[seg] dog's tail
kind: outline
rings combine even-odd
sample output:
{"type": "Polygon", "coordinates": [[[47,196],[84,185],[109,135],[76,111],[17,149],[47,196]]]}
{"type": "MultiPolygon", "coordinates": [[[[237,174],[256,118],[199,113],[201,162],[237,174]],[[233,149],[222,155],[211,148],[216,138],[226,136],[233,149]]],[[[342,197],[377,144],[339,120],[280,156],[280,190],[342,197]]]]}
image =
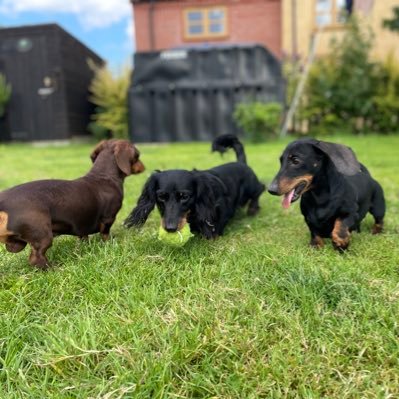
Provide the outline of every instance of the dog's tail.
{"type": "Polygon", "coordinates": [[[231,134],[225,134],[215,138],[212,144],[212,152],[216,151],[222,154],[228,150],[229,148],[233,148],[235,152],[237,157],[237,161],[246,164],[246,157],[243,145],[235,135],[231,134]]]}

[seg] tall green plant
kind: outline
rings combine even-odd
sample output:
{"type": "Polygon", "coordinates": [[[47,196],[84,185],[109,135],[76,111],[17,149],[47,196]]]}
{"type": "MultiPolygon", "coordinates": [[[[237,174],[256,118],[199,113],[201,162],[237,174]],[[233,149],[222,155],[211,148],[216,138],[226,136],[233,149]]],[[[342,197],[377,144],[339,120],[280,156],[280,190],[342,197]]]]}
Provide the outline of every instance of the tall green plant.
{"type": "Polygon", "coordinates": [[[88,99],[96,105],[96,111],[92,118],[94,122],[89,128],[97,136],[103,132],[110,132],[113,138],[127,138],[128,134],[128,110],[127,99],[130,82],[131,70],[127,68],[123,69],[119,75],[113,75],[108,67],[94,67],[95,75],[91,83],[90,88],[91,95],[88,99]]]}
{"type": "Polygon", "coordinates": [[[280,103],[272,102],[268,103],[256,102],[251,102],[249,103],[241,103],[236,106],[233,116],[238,126],[244,131],[246,138],[253,142],[260,142],[270,138],[276,137],[278,128],[281,122],[282,110],[282,106],[280,103]]]}
{"type": "Polygon", "coordinates": [[[11,96],[12,88],[11,90],[11,85],[7,83],[4,75],[0,74],[0,118],[4,115],[6,107],[8,103],[11,96]]]}
{"type": "Polygon", "coordinates": [[[371,125],[374,130],[383,133],[399,132],[399,65],[395,58],[393,53],[389,53],[385,62],[379,65],[377,76],[378,76],[378,83],[376,86],[376,93],[373,98],[373,111],[370,116],[371,125]]]}
{"type": "Polygon", "coordinates": [[[329,54],[316,61],[310,72],[305,96],[306,102],[302,110],[302,117],[308,120],[312,128],[331,126],[335,128],[339,125],[351,126],[353,130],[359,129],[359,122],[364,121],[371,112],[373,103],[372,99],[375,91],[375,64],[370,61],[370,51],[372,47],[373,39],[371,31],[360,24],[355,18],[348,23],[348,28],[342,40],[332,42],[329,54]]]}

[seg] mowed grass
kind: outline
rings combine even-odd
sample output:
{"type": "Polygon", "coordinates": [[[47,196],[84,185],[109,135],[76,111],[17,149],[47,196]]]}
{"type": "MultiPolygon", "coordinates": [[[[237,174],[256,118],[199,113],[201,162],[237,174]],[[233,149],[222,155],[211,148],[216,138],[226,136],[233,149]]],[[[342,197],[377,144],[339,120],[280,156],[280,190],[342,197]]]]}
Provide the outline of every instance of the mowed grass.
{"type": "MultiPolygon", "coordinates": [[[[379,236],[371,236],[372,217],[362,223],[362,233],[353,235],[350,250],[342,255],[333,250],[330,241],[321,251],[308,248],[309,235],[297,203],[287,212],[281,208],[280,199],[265,193],[261,199],[262,211],[254,218],[248,218],[242,210],[230,224],[223,237],[211,242],[195,236],[182,250],[166,247],[156,240],[159,216],[155,211],[141,231],[126,230],[120,225],[136,202],[144,182],[154,169],[181,168],[207,168],[235,158],[232,153],[224,157],[210,153],[209,144],[139,145],[147,172],[126,179],[124,204],[112,231],[114,238],[105,244],[96,235],[84,243],[73,237],[57,237],[48,253],[54,268],[47,272],[38,271],[27,265],[28,249],[18,254],[8,254],[1,245],[0,264],[0,398],[389,398],[399,398],[399,136],[336,137],[331,139],[350,145],[384,187],[388,208],[385,233],[379,236]]],[[[92,146],[80,145],[58,148],[36,148],[26,145],[0,146],[0,187],[4,188],[30,180],[53,177],[71,179],[84,174],[90,166],[89,156],[92,146]]],[[[278,169],[278,158],[288,140],[258,145],[245,145],[249,163],[264,182],[268,184],[278,169]]]]}

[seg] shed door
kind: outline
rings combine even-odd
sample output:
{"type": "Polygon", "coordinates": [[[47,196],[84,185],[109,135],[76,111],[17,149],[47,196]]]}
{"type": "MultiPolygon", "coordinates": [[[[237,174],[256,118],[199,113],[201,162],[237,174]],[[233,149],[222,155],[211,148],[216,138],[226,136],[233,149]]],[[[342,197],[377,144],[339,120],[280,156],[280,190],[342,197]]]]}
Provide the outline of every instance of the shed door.
{"type": "MultiPolygon", "coordinates": [[[[46,76],[51,76],[48,64],[48,57],[46,49],[46,38],[43,36],[40,37],[18,38],[7,39],[3,46],[3,54],[5,49],[6,53],[3,61],[5,61],[5,72],[7,80],[11,83],[12,89],[12,95],[8,110],[8,122],[10,133],[11,140],[44,140],[53,138],[52,126],[54,128],[53,98],[54,94],[40,95],[39,93],[44,94],[45,83],[44,81],[46,76]]],[[[47,94],[51,91],[47,89],[47,94]]]]}

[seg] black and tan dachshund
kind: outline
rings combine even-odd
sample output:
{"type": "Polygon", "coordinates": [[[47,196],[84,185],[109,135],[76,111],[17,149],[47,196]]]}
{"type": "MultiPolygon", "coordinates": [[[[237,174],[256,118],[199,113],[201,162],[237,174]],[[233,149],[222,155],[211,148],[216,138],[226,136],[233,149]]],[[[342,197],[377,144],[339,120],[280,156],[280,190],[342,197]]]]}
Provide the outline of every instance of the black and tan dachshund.
{"type": "Polygon", "coordinates": [[[259,211],[259,197],[266,188],[258,179],[253,171],[246,163],[246,158],[243,146],[235,135],[223,135],[215,139],[212,145],[212,150],[222,153],[231,147],[235,150],[237,157],[237,162],[227,163],[205,171],[170,170],[153,173],[146,183],[135,207],[124,223],[126,227],[140,226],[145,223],[150,213],[156,205],[160,212],[162,220],[162,226],[169,232],[175,232],[179,230],[188,222],[192,232],[198,232],[208,239],[222,235],[226,225],[233,216],[238,208],[248,204],[247,214],[254,215],[259,211]]]}
{"type": "Polygon", "coordinates": [[[324,245],[324,238],[331,238],[335,249],[345,250],[349,244],[351,231],[360,231],[360,223],[369,211],[376,220],[371,233],[377,234],[382,231],[385,212],[385,203],[383,191],[379,183],[372,178],[365,166],[360,163],[351,149],[343,145],[308,139],[294,141],[288,145],[280,158],[281,168],[268,189],[269,193],[276,195],[284,195],[282,204],[285,209],[301,197],[301,210],[311,234],[311,246],[320,247],[324,245]]]}

